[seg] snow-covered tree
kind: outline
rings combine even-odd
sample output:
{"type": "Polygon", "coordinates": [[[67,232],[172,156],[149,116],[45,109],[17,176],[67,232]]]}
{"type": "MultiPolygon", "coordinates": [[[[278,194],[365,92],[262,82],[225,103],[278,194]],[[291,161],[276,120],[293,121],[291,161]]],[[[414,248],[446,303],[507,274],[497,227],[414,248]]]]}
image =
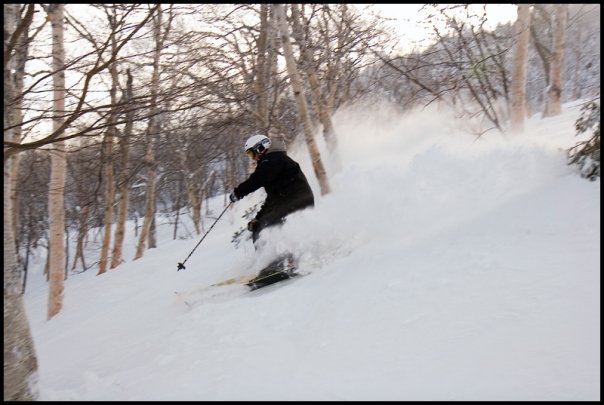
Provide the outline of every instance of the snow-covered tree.
{"type": "Polygon", "coordinates": [[[579,168],[582,177],[594,180],[600,176],[600,104],[599,99],[596,101],[592,101],[584,105],[581,110],[581,115],[576,122],[575,127],[578,135],[589,131],[593,131],[591,138],[585,141],[581,141],[569,150],[568,155],[568,164],[576,164],[579,168]]]}

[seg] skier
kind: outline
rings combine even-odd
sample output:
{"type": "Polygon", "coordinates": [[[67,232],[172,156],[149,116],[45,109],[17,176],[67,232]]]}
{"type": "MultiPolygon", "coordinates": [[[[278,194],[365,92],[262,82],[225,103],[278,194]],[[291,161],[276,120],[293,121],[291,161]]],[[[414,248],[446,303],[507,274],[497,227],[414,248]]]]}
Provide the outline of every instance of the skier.
{"type": "MultiPolygon", "coordinates": [[[[273,142],[265,135],[258,134],[252,136],[245,142],[244,149],[246,154],[256,162],[256,168],[249,178],[237,186],[229,196],[231,202],[235,202],[264,186],[267,195],[262,207],[253,220],[248,223],[247,228],[251,232],[255,248],[258,249],[257,241],[261,231],[269,227],[283,224],[287,215],[299,210],[314,206],[314,196],[310,186],[298,163],[289,157],[286,153],[284,144],[280,141],[273,142]]],[[[291,264],[293,258],[289,253],[288,260],[291,264]]]]}

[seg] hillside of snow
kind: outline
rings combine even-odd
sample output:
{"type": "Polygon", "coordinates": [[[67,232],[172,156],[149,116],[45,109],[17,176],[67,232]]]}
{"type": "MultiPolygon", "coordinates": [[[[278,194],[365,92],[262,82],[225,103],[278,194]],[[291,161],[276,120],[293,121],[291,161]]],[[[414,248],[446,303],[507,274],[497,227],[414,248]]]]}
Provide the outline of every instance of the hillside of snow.
{"type": "MultiPolygon", "coordinates": [[[[177,240],[172,239],[173,226],[166,217],[158,216],[158,246],[134,262],[134,224],[130,224],[124,264],[98,277],[96,268],[67,277],[63,311],[51,320],[46,320],[48,289],[43,272],[45,256],[38,254],[29,273],[25,302],[38,357],[40,400],[324,400],[331,401],[350,400],[600,400],[600,181],[588,182],[566,163],[566,150],[580,140],[573,127],[581,106],[570,103],[561,116],[545,119],[531,117],[523,135],[486,134],[478,139],[462,130],[458,121],[444,111],[426,110],[401,117],[385,105],[339,111],[333,119],[338,135],[341,164],[337,166],[324,155],[332,193],[321,196],[305,146],[292,147],[289,154],[301,164],[315,192],[315,208],[293,214],[282,228],[264,231],[265,249],[256,253],[249,239],[236,246],[230,239],[245,225],[244,211],[264,198],[262,190],[240,201],[227,211],[186,262],[186,270],[176,272],[177,267],[197,245],[202,235],[191,235],[190,217],[177,240]],[[254,273],[274,255],[287,250],[296,253],[303,276],[250,293],[244,285],[209,286],[225,279],[254,273]]],[[[203,224],[205,233],[225,207],[225,197],[212,199],[203,224]]],[[[100,235],[90,240],[90,249],[98,256],[100,235]]]]}

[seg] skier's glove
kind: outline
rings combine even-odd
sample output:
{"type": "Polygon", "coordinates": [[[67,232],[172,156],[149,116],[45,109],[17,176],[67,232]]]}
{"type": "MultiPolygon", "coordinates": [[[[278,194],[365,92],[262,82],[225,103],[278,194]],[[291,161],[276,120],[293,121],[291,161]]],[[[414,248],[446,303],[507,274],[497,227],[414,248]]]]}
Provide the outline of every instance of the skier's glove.
{"type": "Polygon", "coordinates": [[[250,232],[254,232],[258,225],[258,220],[256,219],[254,219],[247,224],[247,228],[250,232]]]}
{"type": "Polygon", "coordinates": [[[239,199],[233,191],[232,193],[230,193],[229,197],[230,201],[234,203],[235,202],[239,200],[239,199]]]}

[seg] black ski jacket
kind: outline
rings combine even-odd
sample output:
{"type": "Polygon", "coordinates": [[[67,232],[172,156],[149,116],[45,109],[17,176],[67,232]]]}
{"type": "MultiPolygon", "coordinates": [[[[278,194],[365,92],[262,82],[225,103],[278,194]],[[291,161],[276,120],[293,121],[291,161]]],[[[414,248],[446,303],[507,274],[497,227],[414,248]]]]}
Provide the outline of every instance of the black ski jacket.
{"type": "Polygon", "coordinates": [[[234,190],[236,196],[240,199],[264,186],[267,196],[265,202],[256,216],[259,228],[258,233],[262,228],[282,222],[285,217],[291,213],[314,205],[314,196],[310,186],[298,163],[293,160],[283,151],[279,150],[273,151],[269,150],[258,162],[255,170],[248,179],[237,186],[234,190]]]}

